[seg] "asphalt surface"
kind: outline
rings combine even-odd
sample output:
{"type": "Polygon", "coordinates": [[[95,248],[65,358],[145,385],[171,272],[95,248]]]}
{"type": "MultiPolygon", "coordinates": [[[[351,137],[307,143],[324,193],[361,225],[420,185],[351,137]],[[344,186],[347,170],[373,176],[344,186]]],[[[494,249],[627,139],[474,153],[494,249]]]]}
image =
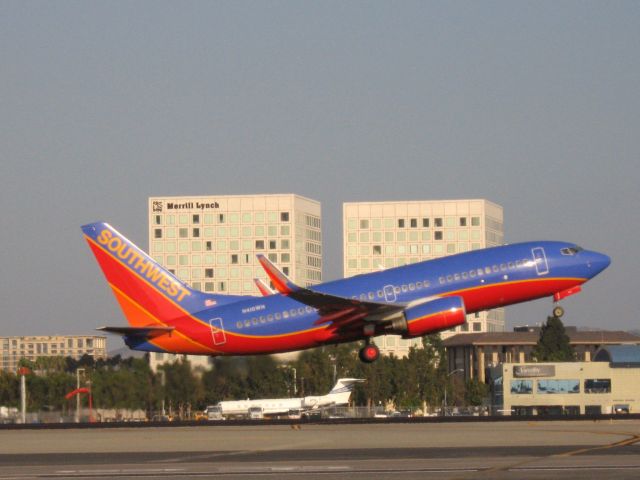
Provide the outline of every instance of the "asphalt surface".
{"type": "Polygon", "coordinates": [[[203,478],[272,478],[312,480],[322,478],[378,479],[393,478],[412,479],[422,478],[551,479],[640,479],[640,420],[617,420],[613,421],[553,422],[521,422],[438,424],[304,425],[195,426],[175,428],[77,429],[55,430],[0,430],[0,480],[36,478],[165,478],[170,479],[203,478]]]}

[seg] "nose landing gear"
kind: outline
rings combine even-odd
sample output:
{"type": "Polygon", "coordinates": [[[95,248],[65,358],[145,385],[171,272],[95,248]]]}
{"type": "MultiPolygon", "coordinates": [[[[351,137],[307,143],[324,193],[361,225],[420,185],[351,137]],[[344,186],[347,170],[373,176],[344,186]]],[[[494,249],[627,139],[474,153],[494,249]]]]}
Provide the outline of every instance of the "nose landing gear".
{"type": "Polygon", "coordinates": [[[554,307],[552,313],[555,318],[561,318],[564,314],[565,313],[564,308],[558,305],[554,307]]]}

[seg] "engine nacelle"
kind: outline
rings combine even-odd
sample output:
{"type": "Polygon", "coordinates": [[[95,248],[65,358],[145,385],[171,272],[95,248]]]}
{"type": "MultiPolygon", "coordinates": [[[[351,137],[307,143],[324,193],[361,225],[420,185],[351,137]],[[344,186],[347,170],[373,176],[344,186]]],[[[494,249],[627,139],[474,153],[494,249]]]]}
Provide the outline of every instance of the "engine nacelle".
{"type": "Polygon", "coordinates": [[[393,321],[392,327],[395,332],[400,334],[405,338],[410,338],[444,330],[463,324],[466,320],[466,313],[463,299],[459,296],[451,296],[432,300],[409,308],[404,311],[404,317],[393,321]]]}

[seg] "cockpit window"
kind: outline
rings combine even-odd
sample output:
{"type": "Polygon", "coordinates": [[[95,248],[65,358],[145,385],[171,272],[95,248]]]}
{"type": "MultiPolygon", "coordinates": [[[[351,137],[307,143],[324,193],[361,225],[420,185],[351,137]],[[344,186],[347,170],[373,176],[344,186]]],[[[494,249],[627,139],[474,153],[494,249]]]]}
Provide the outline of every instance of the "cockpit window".
{"type": "Polygon", "coordinates": [[[568,256],[574,255],[578,253],[583,250],[583,248],[578,246],[572,246],[574,247],[562,248],[561,250],[561,254],[564,255],[570,255],[568,256]]]}

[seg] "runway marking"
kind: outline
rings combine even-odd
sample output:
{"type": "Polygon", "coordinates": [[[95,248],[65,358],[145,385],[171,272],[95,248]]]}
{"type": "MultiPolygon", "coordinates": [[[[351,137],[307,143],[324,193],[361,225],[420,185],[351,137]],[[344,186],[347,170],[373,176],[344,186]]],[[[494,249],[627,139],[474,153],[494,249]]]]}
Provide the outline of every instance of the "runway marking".
{"type": "Polygon", "coordinates": [[[592,447],[583,448],[560,454],[554,455],[557,457],[567,457],[589,452],[609,449],[619,447],[632,445],[640,441],[640,435],[626,434],[633,437],[616,442],[610,444],[592,447]]]}

